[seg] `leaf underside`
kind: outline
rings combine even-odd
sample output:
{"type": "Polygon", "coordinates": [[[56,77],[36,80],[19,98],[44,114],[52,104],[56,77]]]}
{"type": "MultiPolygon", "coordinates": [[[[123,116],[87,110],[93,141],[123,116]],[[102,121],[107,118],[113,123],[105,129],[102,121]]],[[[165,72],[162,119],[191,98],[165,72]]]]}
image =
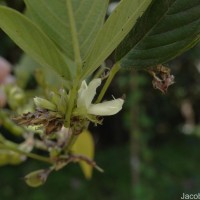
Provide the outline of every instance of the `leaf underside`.
{"type": "Polygon", "coordinates": [[[200,1],[198,0],[155,0],[135,26],[126,37],[124,41],[120,44],[116,51],[116,60],[121,60],[121,67],[134,67],[140,69],[147,66],[155,65],[166,62],[172,59],[181,54],[192,47],[197,44],[200,39],[200,1]]]}
{"type": "Polygon", "coordinates": [[[29,55],[37,61],[41,66],[45,67],[50,68],[63,77],[67,80],[71,80],[71,73],[68,67],[70,60],[64,57],[64,56],[59,50],[56,46],[42,30],[26,17],[18,12],[12,9],[0,5],[0,28],[21,48],[29,55]]]}
{"type": "Polygon", "coordinates": [[[84,71],[82,77],[83,78],[85,78],[100,66],[105,60],[115,49],[125,37],[134,25],[139,17],[143,14],[152,1],[153,0],[122,0],[117,7],[112,13],[107,20],[100,31],[99,31],[95,42],[88,57],[86,59],[84,65],[84,71]]]}
{"type": "MultiPolygon", "coordinates": [[[[25,0],[26,5],[31,19],[37,23],[40,27],[57,45],[64,53],[65,55],[74,60],[74,56],[72,40],[72,33],[70,30],[70,23],[66,7],[66,0],[61,0],[57,1],[53,0],[25,0]]],[[[74,14],[76,30],[77,30],[79,46],[82,59],[84,59],[87,55],[90,48],[93,43],[97,33],[103,24],[108,2],[108,0],[76,0],[72,0],[73,14],[74,14]]]]}

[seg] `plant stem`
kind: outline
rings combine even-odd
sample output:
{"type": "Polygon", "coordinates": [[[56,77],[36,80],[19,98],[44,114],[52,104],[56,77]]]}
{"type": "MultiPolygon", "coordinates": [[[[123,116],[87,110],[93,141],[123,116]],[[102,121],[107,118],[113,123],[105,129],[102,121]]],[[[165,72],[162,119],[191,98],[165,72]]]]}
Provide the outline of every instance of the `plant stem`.
{"type": "Polygon", "coordinates": [[[76,78],[73,84],[73,86],[70,92],[70,96],[69,100],[68,107],[65,117],[65,127],[69,128],[70,126],[70,120],[72,112],[74,105],[75,100],[77,93],[77,89],[79,85],[79,81],[80,79],[79,77],[81,73],[82,65],[82,61],[80,53],[80,49],[79,45],[78,36],[76,28],[76,25],[74,17],[73,9],[71,0],[66,0],[66,6],[68,14],[70,25],[71,34],[73,47],[74,52],[74,56],[75,62],[77,66],[77,71],[76,78]]]}
{"type": "Polygon", "coordinates": [[[77,139],[79,135],[72,134],[67,145],[65,149],[65,152],[69,152],[71,149],[73,145],[77,139]]]}
{"type": "Polygon", "coordinates": [[[67,111],[65,117],[65,121],[64,126],[67,128],[71,127],[70,126],[70,121],[72,112],[74,105],[75,100],[77,92],[78,82],[79,84],[79,80],[78,77],[75,81],[74,85],[70,92],[70,94],[69,101],[67,107],[68,105],[67,111]]]}
{"type": "Polygon", "coordinates": [[[105,93],[107,90],[112,80],[118,71],[119,71],[120,67],[119,63],[115,63],[110,72],[108,79],[107,78],[106,82],[103,87],[95,103],[100,103],[102,99],[105,94],[105,93]]]}
{"type": "Polygon", "coordinates": [[[49,158],[42,156],[32,153],[25,152],[21,150],[16,147],[9,145],[4,144],[0,144],[0,149],[6,149],[22,154],[33,159],[48,163],[52,163],[52,162],[49,158]]]}

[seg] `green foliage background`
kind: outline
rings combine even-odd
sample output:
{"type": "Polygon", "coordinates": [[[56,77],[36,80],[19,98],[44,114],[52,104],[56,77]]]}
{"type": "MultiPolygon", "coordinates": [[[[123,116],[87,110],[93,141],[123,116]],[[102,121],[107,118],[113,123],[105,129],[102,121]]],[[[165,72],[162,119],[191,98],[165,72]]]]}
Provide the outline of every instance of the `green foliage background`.
{"type": "MultiPolygon", "coordinates": [[[[72,164],[60,172],[51,174],[45,185],[37,189],[28,188],[20,178],[34,169],[42,168],[44,166],[39,163],[30,160],[22,165],[13,167],[11,166],[0,168],[0,199],[5,200],[15,199],[18,200],[49,200],[53,199],[66,200],[64,199],[77,200],[81,199],[90,200],[96,199],[99,200],[128,200],[132,199],[145,200],[173,200],[180,199],[183,193],[198,193],[200,186],[200,142],[199,137],[200,133],[199,129],[200,111],[199,107],[200,97],[200,76],[195,64],[199,59],[200,53],[200,47],[197,46],[190,51],[169,64],[172,68],[172,71],[176,78],[176,84],[169,88],[168,94],[164,96],[152,88],[149,76],[143,73],[137,73],[134,77],[135,88],[127,98],[127,108],[119,115],[105,119],[103,127],[91,127],[92,131],[94,135],[97,147],[96,161],[105,169],[105,173],[101,174],[95,171],[92,181],[85,180],[78,165],[72,164]],[[134,188],[132,182],[130,160],[130,131],[128,128],[131,124],[129,108],[133,105],[138,106],[139,112],[135,116],[139,131],[138,139],[140,150],[138,155],[140,162],[140,177],[138,182],[134,188]],[[186,121],[181,114],[180,109],[181,102],[188,98],[192,103],[195,114],[195,128],[191,135],[185,135],[181,128],[186,121]]],[[[0,31],[0,54],[4,56],[14,64],[19,60],[21,51],[0,31]]],[[[132,81],[129,78],[130,71],[124,70],[115,80],[108,94],[121,94],[130,91],[130,88],[126,86],[132,81]]],[[[21,8],[21,4],[10,3],[11,6],[21,8]]]]}

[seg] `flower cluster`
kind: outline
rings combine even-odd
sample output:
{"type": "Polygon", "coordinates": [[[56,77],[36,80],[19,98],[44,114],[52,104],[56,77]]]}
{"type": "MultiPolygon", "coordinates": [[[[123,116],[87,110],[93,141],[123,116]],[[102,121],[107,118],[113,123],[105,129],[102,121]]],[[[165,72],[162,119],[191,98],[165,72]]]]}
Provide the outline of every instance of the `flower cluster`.
{"type": "MultiPolygon", "coordinates": [[[[76,103],[72,112],[71,120],[70,125],[75,132],[77,132],[73,134],[80,133],[84,128],[88,121],[94,122],[95,124],[100,123],[99,117],[113,115],[119,112],[122,108],[124,101],[122,98],[114,99],[109,101],[105,101],[101,103],[92,103],[96,94],[96,89],[100,86],[101,82],[100,78],[92,80],[88,85],[85,80],[82,82],[77,94],[77,98],[76,103]]],[[[59,131],[64,124],[65,120],[65,115],[68,108],[69,95],[63,89],[58,92],[60,93],[50,92],[50,100],[38,97],[34,97],[34,102],[36,106],[36,111],[33,113],[26,113],[19,117],[14,118],[15,121],[22,125],[31,125],[33,126],[38,125],[42,125],[45,129],[45,134],[48,135],[53,132],[59,131]]]]}

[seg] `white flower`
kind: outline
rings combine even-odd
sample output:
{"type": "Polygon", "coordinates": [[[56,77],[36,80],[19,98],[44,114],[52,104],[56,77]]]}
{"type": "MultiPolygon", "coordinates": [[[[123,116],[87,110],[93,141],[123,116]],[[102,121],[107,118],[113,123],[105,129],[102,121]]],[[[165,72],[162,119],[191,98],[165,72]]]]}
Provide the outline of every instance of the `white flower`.
{"type": "Polygon", "coordinates": [[[101,79],[100,78],[92,80],[88,86],[85,80],[83,81],[80,88],[78,92],[77,107],[81,109],[85,109],[88,114],[96,115],[101,116],[106,116],[113,115],[119,112],[122,108],[122,106],[124,102],[124,100],[120,98],[102,102],[103,103],[92,104],[92,100],[93,100],[96,93],[96,90],[99,85],[100,87],[101,81],[101,79]]]}

